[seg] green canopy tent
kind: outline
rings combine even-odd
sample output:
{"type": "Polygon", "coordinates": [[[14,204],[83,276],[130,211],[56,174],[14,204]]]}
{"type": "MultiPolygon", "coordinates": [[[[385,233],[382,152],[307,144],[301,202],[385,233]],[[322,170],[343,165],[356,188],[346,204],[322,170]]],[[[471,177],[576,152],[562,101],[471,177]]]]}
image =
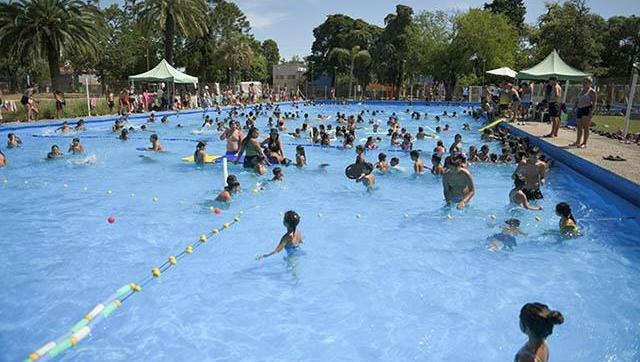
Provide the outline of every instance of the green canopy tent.
{"type": "Polygon", "coordinates": [[[198,78],[181,72],[176,69],[172,66],[163,58],[158,65],[152,69],[146,72],[128,77],[131,82],[140,81],[168,82],[172,84],[172,90],[175,94],[175,84],[191,84],[198,85],[198,78]]]}
{"type": "Polygon", "coordinates": [[[555,48],[543,61],[532,67],[518,72],[517,77],[517,81],[528,80],[548,80],[551,76],[555,76],[559,81],[566,81],[563,102],[566,100],[569,81],[579,81],[590,75],[574,68],[565,63],[561,58],[555,48]]]}
{"type": "Polygon", "coordinates": [[[170,65],[164,58],[156,67],[146,72],[140,74],[129,76],[129,80],[134,81],[163,81],[182,84],[192,83],[197,84],[198,82],[198,78],[181,72],[170,65]]]}

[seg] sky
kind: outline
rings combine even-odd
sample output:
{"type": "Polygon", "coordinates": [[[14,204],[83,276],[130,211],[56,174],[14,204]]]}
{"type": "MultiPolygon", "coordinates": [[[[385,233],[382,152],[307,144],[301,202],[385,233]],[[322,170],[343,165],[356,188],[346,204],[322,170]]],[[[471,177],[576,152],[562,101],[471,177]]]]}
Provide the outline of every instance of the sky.
{"type": "MultiPolygon", "coordinates": [[[[382,26],[386,15],[395,11],[395,5],[399,3],[412,7],[415,13],[425,10],[443,10],[447,11],[466,10],[472,7],[480,7],[490,0],[398,0],[394,1],[384,0],[233,0],[249,18],[253,33],[258,40],[262,41],[270,38],[276,40],[279,46],[281,57],[288,59],[295,55],[304,56],[309,54],[314,39],[312,31],[325,20],[327,15],[341,13],[354,18],[360,18],[370,23],[382,26]]],[[[586,0],[592,11],[606,18],[617,15],[627,16],[640,14],[640,0],[586,0]]],[[[525,19],[528,23],[536,24],[538,16],[544,12],[544,0],[525,0],[527,11],[525,19]]],[[[115,3],[121,3],[121,0],[100,0],[100,5],[105,6],[115,3]]]]}

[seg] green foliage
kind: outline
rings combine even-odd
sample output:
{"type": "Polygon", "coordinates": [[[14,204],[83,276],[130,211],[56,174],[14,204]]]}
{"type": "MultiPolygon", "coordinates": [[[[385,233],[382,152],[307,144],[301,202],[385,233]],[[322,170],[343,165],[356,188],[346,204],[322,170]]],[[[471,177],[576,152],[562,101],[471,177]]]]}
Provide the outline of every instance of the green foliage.
{"type": "Polygon", "coordinates": [[[606,46],[602,54],[602,66],[606,68],[606,75],[616,77],[626,77],[631,73],[633,64],[640,61],[640,17],[633,15],[628,17],[616,16],[608,19],[607,24],[608,30],[604,37],[603,41],[606,46]]]}
{"type": "Polygon", "coordinates": [[[0,43],[5,51],[11,54],[14,59],[22,64],[29,63],[32,58],[46,58],[54,88],[60,88],[59,72],[61,56],[67,57],[73,54],[86,54],[97,50],[96,46],[100,40],[101,17],[98,9],[79,0],[21,0],[16,2],[0,3],[0,43]]]}
{"type": "Polygon", "coordinates": [[[345,72],[348,70],[348,64],[343,62],[335,62],[339,59],[328,56],[333,48],[351,49],[357,45],[362,49],[369,49],[382,31],[378,26],[371,25],[360,19],[354,19],[345,15],[339,14],[334,15],[329,15],[325,21],[313,30],[315,39],[312,46],[312,54],[308,58],[314,65],[314,73],[318,74],[325,72],[332,75],[334,71],[334,66],[338,67],[338,71],[345,72]]]}
{"type": "Polygon", "coordinates": [[[205,15],[207,12],[207,7],[204,0],[146,0],[142,3],[143,7],[139,14],[141,25],[145,28],[159,27],[164,33],[164,43],[165,47],[164,54],[165,59],[172,65],[174,61],[173,57],[175,34],[186,36],[193,35],[203,35],[207,30],[205,15]]]}
{"type": "Polygon", "coordinates": [[[261,49],[266,61],[267,70],[268,74],[268,80],[271,84],[273,73],[273,65],[277,65],[280,59],[280,55],[278,46],[275,40],[271,39],[266,39],[261,45],[261,49]]]}
{"type": "Polygon", "coordinates": [[[526,8],[524,4],[524,0],[493,0],[492,3],[485,3],[483,8],[497,14],[501,14],[505,16],[509,19],[510,24],[517,29],[520,34],[524,27],[524,20],[526,12],[526,8]]]}
{"type": "Polygon", "coordinates": [[[598,74],[603,72],[597,67],[601,60],[601,55],[605,48],[603,42],[603,35],[606,31],[606,23],[602,17],[591,13],[584,0],[568,0],[561,5],[557,3],[546,3],[547,12],[539,17],[539,30],[531,40],[537,49],[537,60],[541,60],[554,49],[558,51],[563,60],[570,65],[582,70],[593,71],[598,74]]]}

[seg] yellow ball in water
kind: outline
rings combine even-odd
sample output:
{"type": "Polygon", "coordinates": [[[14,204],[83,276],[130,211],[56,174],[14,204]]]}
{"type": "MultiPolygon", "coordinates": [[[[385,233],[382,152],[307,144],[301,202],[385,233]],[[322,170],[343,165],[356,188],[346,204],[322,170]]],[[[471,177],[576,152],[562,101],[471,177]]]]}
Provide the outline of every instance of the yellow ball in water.
{"type": "Polygon", "coordinates": [[[495,214],[491,214],[493,215],[490,215],[490,218],[494,220],[497,218],[495,214]]]}
{"type": "Polygon", "coordinates": [[[256,194],[260,191],[256,188],[253,188],[252,190],[253,194],[256,194]]]}
{"type": "Polygon", "coordinates": [[[537,221],[541,221],[541,218],[538,216],[536,216],[535,219],[537,221]]]}
{"type": "Polygon", "coordinates": [[[210,211],[213,211],[214,209],[213,205],[212,207],[211,205],[209,208],[210,211]]]}
{"type": "Polygon", "coordinates": [[[321,213],[317,213],[317,217],[319,218],[323,217],[323,214],[321,213]]]}

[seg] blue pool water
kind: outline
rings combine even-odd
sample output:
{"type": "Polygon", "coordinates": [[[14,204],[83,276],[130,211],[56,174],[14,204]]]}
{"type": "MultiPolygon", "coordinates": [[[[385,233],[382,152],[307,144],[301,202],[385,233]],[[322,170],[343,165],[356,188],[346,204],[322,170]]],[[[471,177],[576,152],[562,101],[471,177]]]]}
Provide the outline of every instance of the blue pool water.
{"type": "MultiPolygon", "coordinates": [[[[96,305],[125,283],[137,281],[206,232],[240,215],[241,219],[129,299],[75,348],[59,357],[60,361],[120,361],[124,360],[311,361],[509,361],[527,338],[518,329],[518,313],[524,302],[541,301],[562,312],[566,318],[549,339],[552,361],[640,361],[640,272],[637,246],[640,226],[635,220],[611,220],[615,217],[638,215],[638,209],[559,164],[549,170],[542,212],[521,212],[523,235],[513,251],[488,252],[486,238],[500,230],[496,225],[511,216],[506,207],[514,166],[471,165],[477,192],[465,211],[444,209],[441,181],[429,175],[414,177],[409,173],[377,176],[377,189],[371,194],[344,176],[344,168],[355,160],[355,151],[307,147],[307,169],[285,168],[285,183],[268,185],[256,195],[250,190],[265,180],[230,164],[244,190],[219,216],[208,210],[222,186],[222,165],[197,166],[179,161],[193,152],[196,138],[217,139],[218,133],[192,134],[201,124],[202,114],[182,115],[167,126],[152,125],[169,152],[144,158],[134,148],[148,145],[148,134],[133,133],[131,141],[121,142],[109,130],[111,123],[93,123],[81,137],[88,155],[45,162],[44,157],[53,143],[66,150],[73,135],[56,137],[51,128],[17,130],[25,144],[18,150],[5,150],[10,165],[0,170],[0,291],[0,361],[20,361],[46,342],[62,335],[96,305]],[[300,229],[306,238],[301,254],[289,257],[284,253],[257,262],[254,256],[273,250],[284,231],[281,212],[294,209],[301,215],[300,229]],[[552,208],[559,201],[569,201],[586,236],[566,241],[545,232],[559,227],[552,208]],[[324,173],[317,169],[321,163],[331,164],[324,173]],[[114,225],[106,222],[109,215],[117,217],[114,225]]],[[[410,107],[431,114],[426,120],[412,121],[404,106],[386,105],[323,106],[302,108],[311,115],[344,112],[351,115],[363,109],[386,109],[383,120],[394,110],[413,134],[420,124],[435,128],[434,116],[445,109],[461,114],[464,108],[410,107]]],[[[442,136],[448,147],[456,131],[463,134],[465,145],[481,145],[478,131],[462,132],[462,123],[474,121],[463,116],[443,119],[454,131],[442,136]]],[[[208,153],[224,152],[224,142],[210,141],[208,153]]],[[[435,140],[416,141],[415,148],[432,151],[435,140]]],[[[408,154],[386,152],[401,159],[401,166],[411,169],[408,154]]],[[[286,156],[293,159],[295,146],[285,145],[286,156]]],[[[369,161],[377,159],[377,151],[366,154],[369,161]]],[[[290,132],[302,121],[289,121],[290,132]]],[[[264,135],[266,118],[258,120],[264,135]]],[[[3,144],[7,132],[0,132],[3,144]]]]}

